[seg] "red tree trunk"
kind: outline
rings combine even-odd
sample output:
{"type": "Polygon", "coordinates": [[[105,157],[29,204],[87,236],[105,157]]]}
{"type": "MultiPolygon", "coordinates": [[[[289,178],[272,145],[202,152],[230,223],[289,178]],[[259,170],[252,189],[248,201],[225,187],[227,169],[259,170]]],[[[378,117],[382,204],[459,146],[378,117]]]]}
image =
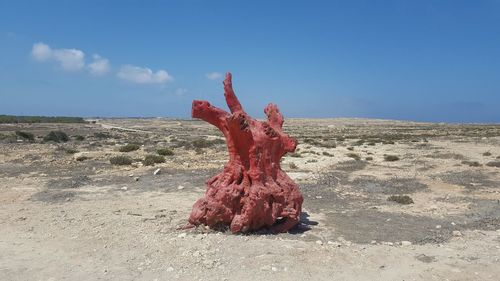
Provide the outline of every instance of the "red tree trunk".
{"type": "Polygon", "coordinates": [[[264,110],[268,121],[261,122],[250,117],[243,109],[232,88],[231,74],[227,72],[224,84],[225,98],[231,113],[212,106],[206,101],[193,101],[192,108],[192,117],[201,119],[217,127],[225,136],[230,159],[223,171],[210,179],[206,182],[207,188],[205,196],[197,201],[194,205],[189,221],[193,225],[205,224],[211,227],[223,225],[228,225],[233,233],[255,230],[264,227],[270,228],[273,232],[286,232],[299,222],[303,197],[298,187],[280,167],[280,159],[288,152],[293,152],[296,147],[296,140],[288,136],[282,131],[283,117],[275,104],[268,104],[264,110]]]}

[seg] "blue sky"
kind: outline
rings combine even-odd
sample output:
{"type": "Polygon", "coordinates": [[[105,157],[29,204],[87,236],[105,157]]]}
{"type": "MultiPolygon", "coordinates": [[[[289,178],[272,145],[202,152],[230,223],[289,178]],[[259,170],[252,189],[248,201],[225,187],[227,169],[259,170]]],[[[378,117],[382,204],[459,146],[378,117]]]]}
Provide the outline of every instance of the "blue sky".
{"type": "Polygon", "coordinates": [[[124,0],[48,1],[0,0],[0,114],[90,116],[148,116],[189,117],[192,99],[204,99],[224,108],[221,73],[232,71],[235,90],[249,114],[262,118],[264,106],[269,102],[276,102],[287,117],[357,117],[446,122],[500,122],[500,1],[424,1],[206,1],[182,0],[176,1],[130,1],[124,0]]]}

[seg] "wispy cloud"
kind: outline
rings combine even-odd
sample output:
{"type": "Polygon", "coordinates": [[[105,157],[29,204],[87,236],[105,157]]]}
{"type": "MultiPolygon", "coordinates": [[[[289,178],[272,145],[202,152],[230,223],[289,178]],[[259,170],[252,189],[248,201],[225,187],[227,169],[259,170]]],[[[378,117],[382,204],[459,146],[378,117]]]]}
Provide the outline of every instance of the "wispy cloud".
{"type": "Polygon", "coordinates": [[[205,76],[207,79],[213,80],[217,80],[222,78],[223,76],[223,74],[218,72],[209,72],[211,73],[206,73],[205,76]]]}
{"type": "Polygon", "coordinates": [[[98,76],[107,74],[110,70],[110,65],[109,60],[98,55],[93,55],[93,62],[88,65],[89,72],[94,75],[98,76]]]}
{"type": "Polygon", "coordinates": [[[35,60],[42,62],[46,61],[51,60],[57,61],[63,70],[70,71],[77,71],[83,69],[85,66],[85,55],[83,51],[76,49],[53,49],[46,44],[40,42],[33,45],[32,51],[32,55],[35,60]]]}
{"type": "Polygon", "coordinates": [[[187,94],[188,92],[188,90],[183,88],[178,88],[177,90],[176,88],[175,95],[179,96],[183,96],[187,94]]]}
{"type": "Polygon", "coordinates": [[[149,68],[145,67],[141,67],[129,65],[122,66],[117,74],[117,78],[131,82],[141,84],[163,84],[174,81],[174,78],[168,74],[165,70],[159,70],[154,72],[149,68]]]}

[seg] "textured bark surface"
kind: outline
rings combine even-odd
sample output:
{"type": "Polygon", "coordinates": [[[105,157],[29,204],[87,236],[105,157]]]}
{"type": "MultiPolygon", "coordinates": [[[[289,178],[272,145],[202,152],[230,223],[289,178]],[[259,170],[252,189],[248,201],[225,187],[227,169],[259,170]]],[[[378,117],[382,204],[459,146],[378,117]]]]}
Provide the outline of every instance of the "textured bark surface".
{"type": "Polygon", "coordinates": [[[283,117],[278,108],[275,104],[268,104],[264,110],[268,120],[264,122],[253,119],[244,111],[235,94],[232,87],[231,74],[227,73],[224,82],[224,94],[230,113],[212,106],[206,101],[193,101],[192,110],[192,117],[201,119],[217,127],[225,136],[230,159],[222,172],[213,177],[206,182],[207,188],[205,195],[194,204],[189,220],[192,225],[204,224],[212,227],[224,225],[228,225],[233,233],[250,231],[266,227],[275,232],[286,232],[299,222],[303,197],[297,185],[280,167],[280,159],[288,152],[293,152],[296,147],[296,140],[288,136],[282,131],[283,117]]]}

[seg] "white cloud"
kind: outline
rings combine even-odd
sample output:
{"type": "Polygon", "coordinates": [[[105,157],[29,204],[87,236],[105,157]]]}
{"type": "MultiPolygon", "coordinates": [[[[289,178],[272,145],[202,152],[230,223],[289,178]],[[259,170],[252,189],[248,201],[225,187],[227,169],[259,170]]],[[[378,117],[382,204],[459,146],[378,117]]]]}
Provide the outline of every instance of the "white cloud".
{"type": "Polygon", "coordinates": [[[52,50],[49,46],[45,44],[40,42],[41,43],[35,43],[33,46],[32,51],[32,55],[36,61],[45,61],[51,58],[52,54],[52,50]]]}
{"type": "Polygon", "coordinates": [[[53,49],[49,46],[45,44],[40,42],[33,45],[32,51],[32,55],[34,59],[41,62],[49,60],[53,60],[57,61],[64,70],[71,71],[75,71],[83,69],[85,65],[85,60],[84,62],[85,54],[81,50],[75,49],[53,49]]]}
{"type": "Polygon", "coordinates": [[[74,49],[57,49],[52,52],[54,60],[59,62],[61,67],[65,70],[70,71],[77,71],[83,69],[85,65],[84,57],[85,57],[84,53],[80,50],[74,49]]]}
{"type": "Polygon", "coordinates": [[[223,76],[223,74],[218,72],[213,72],[205,74],[206,78],[210,79],[211,80],[217,80],[222,78],[223,76]]]}
{"type": "Polygon", "coordinates": [[[145,67],[141,67],[129,65],[122,66],[117,74],[118,78],[131,82],[141,84],[162,84],[171,82],[175,79],[164,70],[159,70],[154,72],[150,69],[145,67]]]}
{"type": "Polygon", "coordinates": [[[100,56],[94,53],[93,58],[93,62],[88,65],[88,69],[90,73],[97,76],[106,74],[109,72],[110,68],[109,60],[100,56]]]}
{"type": "MultiPolygon", "coordinates": [[[[49,45],[39,42],[33,45],[31,52],[32,57],[39,62],[57,62],[64,71],[78,71],[84,69],[93,75],[100,76],[109,73],[112,68],[108,59],[96,54],[92,55],[92,62],[86,63],[85,60],[85,54],[83,51],[76,49],[52,49],[49,45]]],[[[154,72],[149,68],[145,67],[140,67],[132,65],[122,65],[116,75],[119,78],[131,82],[141,84],[163,84],[174,81],[174,78],[167,73],[167,71],[161,69],[154,72]]],[[[178,89],[176,92],[177,95],[184,95],[187,91],[184,89],[178,89]]]]}

